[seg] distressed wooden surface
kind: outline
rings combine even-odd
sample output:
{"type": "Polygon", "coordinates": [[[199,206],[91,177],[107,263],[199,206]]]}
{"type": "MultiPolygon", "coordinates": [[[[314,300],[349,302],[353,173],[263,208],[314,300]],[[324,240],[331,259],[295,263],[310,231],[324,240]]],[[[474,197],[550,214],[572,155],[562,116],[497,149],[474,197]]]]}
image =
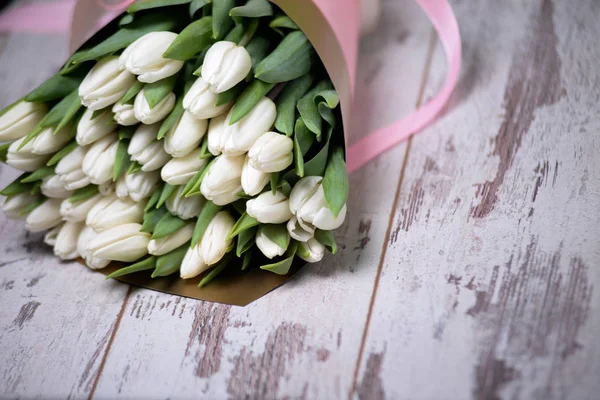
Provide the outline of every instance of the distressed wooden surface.
{"type": "MultiPolygon", "coordinates": [[[[319,264],[304,268],[289,284],[244,308],[188,300],[110,282],[76,264],[56,262],[36,235],[26,235],[21,221],[0,221],[0,397],[203,398],[515,399],[596,398],[600,388],[600,348],[595,337],[600,328],[598,293],[600,250],[598,240],[600,217],[599,105],[600,93],[599,4],[593,0],[579,1],[576,7],[560,1],[453,1],[464,38],[464,64],[461,82],[448,109],[433,126],[351,176],[350,218],[336,237],[343,251],[319,264]]],[[[363,40],[352,139],[405,114],[435,93],[445,74],[444,55],[422,13],[411,0],[384,1],[384,18],[377,32],[363,40]]],[[[64,36],[0,35],[0,105],[8,104],[50,75],[67,55],[64,36]]],[[[0,165],[0,184],[8,183],[16,173],[0,165]]]]}

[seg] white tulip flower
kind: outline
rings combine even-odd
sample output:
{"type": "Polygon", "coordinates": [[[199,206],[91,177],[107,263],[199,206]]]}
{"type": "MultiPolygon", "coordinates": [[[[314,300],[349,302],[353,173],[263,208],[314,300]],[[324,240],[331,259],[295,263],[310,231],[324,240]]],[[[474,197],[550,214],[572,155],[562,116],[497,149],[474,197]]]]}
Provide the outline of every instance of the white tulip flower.
{"type": "Polygon", "coordinates": [[[297,217],[293,216],[288,222],[286,226],[289,234],[294,239],[300,242],[305,242],[309,240],[314,237],[315,230],[314,226],[306,225],[308,224],[302,224],[305,226],[301,226],[298,221],[297,217]]]}
{"type": "Polygon", "coordinates": [[[204,167],[208,162],[207,158],[200,159],[201,149],[197,149],[183,157],[171,159],[161,170],[161,176],[162,180],[171,185],[186,185],[200,169],[204,167]]]}
{"type": "Polygon", "coordinates": [[[113,169],[119,141],[115,134],[111,134],[93,143],[87,151],[82,164],[82,170],[89,178],[91,183],[98,185],[111,181],[113,177],[113,169]]]}
{"type": "Polygon", "coordinates": [[[152,255],[158,256],[166,254],[174,250],[188,242],[192,237],[195,225],[194,223],[188,223],[176,232],[172,234],[162,238],[149,240],[148,248],[148,253],[152,255]]]}
{"type": "Polygon", "coordinates": [[[55,173],[58,175],[66,190],[74,190],[82,188],[89,185],[91,183],[90,178],[86,175],[82,169],[83,162],[88,149],[84,147],[78,146],[72,151],[59,161],[55,168],[55,173]]]}
{"type": "Polygon", "coordinates": [[[202,259],[207,265],[212,266],[221,260],[232,245],[232,239],[227,239],[235,223],[235,221],[231,215],[225,211],[221,211],[210,222],[200,243],[200,252],[202,259]]]}
{"type": "Polygon", "coordinates": [[[118,57],[114,56],[107,56],[101,60],[92,68],[79,86],[79,94],[82,104],[89,109],[94,110],[99,110],[107,107],[115,103],[121,99],[135,82],[135,75],[123,70],[119,70],[118,57]]]}
{"type": "Polygon", "coordinates": [[[252,67],[252,61],[249,53],[243,46],[239,46],[235,43],[228,41],[220,41],[215,43],[211,46],[206,54],[202,67],[202,77],[209,86],[212,92],[217,93],[222,93],[232,88],[247,77],[250,72],[252,67]]]}
{"type": "Polygon", "coordinates": [[[92,256],[88,248],[89,243],[93,241],[98,235],[91,227],[85,226],[82,230],[79,236],[77,243],[77,250],[80,256],[86,260],[86,264],[89,268],[94,270],[101,269],[105,267],[110,264],[110,260],[100,258],[92,256]]]}
{"type": "Polygon", "coordinates": [[[91,257],[124,262],[133,262],[138,260],[147,254],[147,249],[150,238],[150,234],[140,231],[143,225],[135,223],[129,223],[117,226],[98,234],[87,246],[87,251],[91,257]]]}
{"type": "Polygon", "coordinates": [[[131,156],[131,160],[137,162],[142,165],[141,171],[154,171],[163,167],[172,157],[165,151],[162,143],[156,139],[161,124],[145,125],[141,124],[136,130],[130,142],[127,153],[131,156]]]}
{"type": "Polygon", "coordinates": [[[201,255],[201,248],[199,243],[197,245],[188,249],[180,267],[180,277],[183,279],[189,279],[193,278],[197,276],[208,269],[209,267],[203,259],[201,255]]]}
{"type": "Polygon", "coordinates": [[[185,111],[182,115],[166,135],[164,145],[165,151],[174,157],[183,157],[189,154],[197,148],[207,131],[208,121],[195,118],[189,111],[185,111]]]}
{"type": "Polygon", "coordinates": [[[53,246],[54,254],[62,260],[73,260],[80,256],[80,255],[77,249],[77,243],[81,232],[85,225],[84,223],[64,222],[56,234],[55,242],[53,246]]]}
{"type": "Polygon", "coordinates": [[[26,220],[26,229],[31,232],[40,232],[54,228],[62,222],[62,217],[60,213],[60,207],[62,200],[58,199],[49,199],[29,213],[26,220]]]}
{"type": "Polygon", "coordinates": [[[47,108],[44,103],[29,102],[22,100],[0,117],[0,142],[4,142],[13,141],[25,137],[34,129],[47,113],[47,108]]]}
{"type": "Polygon", "coordinates": [[[272,173],[282,171],[292,164],[293,160],[293,142],[291,138],[276,132],[268,132],[263,135],[253,144],[248,153],[251,166],[256,169],[266,173],[272,173]]]}
{"type": "Polygon", "coordinates": [[[224,135],[226,126],[225,123],[227,115],[223,114],[218,116],[211,119],[209,123],[208,132],[208,149],[212,155],[217,156],[221,154],[223,150],[222,144],[224,144],[223,134],[224,135]]]}
{"type": "Polygon", "coordinates": [[[133,74],[138,75],[137,79],[141,82],[148,83],[152,83],[176,74],[183,67],[184,62],[163,57],[163,55],[177,37],[176,33],[165,31],[149,32],[135,41],[124,50],[119,59],[119,68],[126,69],[133,74]]]}
{"type": "Polygon", "coordinates": [[[106,111],[92,119],[94,111],[87,109],[82,116],[77,126],[76,141],[81,146],[86,146],[93,143],[114,131],[117,126],[113,119],[113,115],[110,111],[106,111]]]}
{"type": "Polygon", "coordinates": [[[70,222],[82,222],[86,220],[88,214],[93,207],[103,198],[101,194],[97,194],[85,200],[76,202],[72,202],[68,199],[63,200],[60,209],[60,213],[64,220],[70,222]]]}
{"type": "Polygon", "coordinates": [[[33,152],[33,145],[32,141],[29,142],[20,149],[19,148],[25,139],[25,137],[17,140],[10,145],[7,154],[6,163],[16,169],[27,172],[32,172],[44,166],[49,159],[51,155],[38,155],[33,152]]]}
{"type": "Polygon", "coordinates": [[[256,219],[261,223],[268,224],[280,224],[289,221],[293,216],[289,206],[289,200],[281,191],[277,191],[274,195],[271,191],[267,191],[255,198],[247,201],[246,206],[246,212],[252,217],[256,219]]]}
{"type": "Polygon", "coordinates": [[[28,192],[24,192],[26,193],[22,193],[7,197],[4,201],[2,207],[3,213],[9,218],[14,219],[23,218],[20,214],[26,207],[35,202],[39,199],[39,195],[33,195],[28,192]]]}
{"type": "Polygon", "coordinates": [[[347,209],[345,204],[336,218],[326,204],[324,192],[322,185],[323,177],[314,176],[310,176],[301,179],[292,190],[290,197],[290,209],[296,216],[300,225],[304,230],[309,231],[315,227],[324,230],[332,230],[336,229],[342,225],[345,219],[347,209]]]}
{"type": "Polygon", "coordinates": [[[182,194],[184,186],[180,186],[177,191],[170,198],[166,200],[166,207],[172,214],[184,220],[187,220],[199,216],[206,202],[205,198],[202,196],[183,197],[182,194]]]}
{"type": "Polygon", "coordinates": [[[321,261],[324,256],[325,252],[325,246],[323,245],[315,239],[311,237],[307,242],[303,242],[299,243],[298,249],[296,254],[303,260],[310,263],[315,263],[321,261]]]}
{"type": "Polygon", "coordinates": [[[207,168],[209,168],[201,184],[200,189],[205,198],[212,201],[217,205],[226,205],[238,199],[238,194],[242,191],[241,182],[241,175],[245,156],[228,156],[223,154],[216,158],[214,162],[207,168]]]}
{"type": "Polygon", "coordinates": [[[242,187],[244,191],[247,195],[254,196],[260,193],[268,183],[270,179],[270,174],[266,173],[254,168],[250,163],[250,159],[246,156],[243,167],[242,171],[241,180],[242,187]]]}
{"type": "Polygon", "coordinates": [[[39,133],[31,142],[32,147],[31,151],[35,154],[42,155],[49,155],[55,153],[64,147],[72,138],[72,126],[69,124],[55,134],[54,133],[55,127],[50,127],[46,128],[39,133]]]}
{"type": "Polygon", "coordinates": [[[209,87],[203,79],[199,77],[190,88],[183,100],[183,105],[184,109],[190,112],[198,119],[207,119],[215,117],[226,112],[232,104],[232,102],[218,106],[216,106],[218,97],[218,94],[212,92],[209,87]]]}
{"type": "Polygon", "coordinates": [[[144,124],[153,124],[162,120],[173,110],[176,102],[176,95],[172,92],[167,95],[157,104],[152,109],[145,98],[144,89],[142,89],[136,96],[134,103],[134,112],[135,118],[144,124]]]}
{"type": "Polygon", "coordinates": [[[138,171],[133,173],[123,175],[118,179],[116,187],[116,194],[119,198],[123,199],[129,196],[133,201],[140,202],[144,199],[150,197],[160,180],[160,171],[145,172],[143,171],[138,171]]]}
{"type": "Polygon", "coordinates": [[[112,108],[112,112],[114,113],[114,119],[119,125],[126,126],[130,126],[135,125],[139,122],[135,115],[134,108],[133,104],[121,104],[120,102],[116,102],[112,108]]]}
{"type": "Polygon", "coordinates": [[[281,256],[285,253],[287,249],[279,246],[278,244],[272,241],[259,229],[256,234],[255,240],[256,244],[259,249],[267,258],[272,259],[276,257],[281,256]]]}
{"type": "Polygon", "coordinates": [[[114,195],[105,197],[94,205],[87,215],[86,220],[86,224],[91,227],[97,232],[102,232],[122,224],[129,223],[142,223],[144,214],[144,210],[146,203],[145,201],[139,202],[134,201],[128,198],[120,199],[114,195]]]}
{"type": "Polygon", "coordinates": [[[221,137],[221,145],[223,153],[229,155],[241,155],[246,153],[262,135],[269,131],[273,125],[277,116],[275,103],[269,97],[263,97],[246,116],[233,124],[229,124],[232,115],[233,109],[228,114],[225,124],[225,130],[221,137]]]}
{"type": "Polygon", "coordinates": [[[66,189],[64,184],[61,180],[59,175],[51,175],[51,176],[44,178],[40,187],[41,191],[45,196],[50,198],[65,199],[70,197],[74,193],[71,191],[66,189]]]}

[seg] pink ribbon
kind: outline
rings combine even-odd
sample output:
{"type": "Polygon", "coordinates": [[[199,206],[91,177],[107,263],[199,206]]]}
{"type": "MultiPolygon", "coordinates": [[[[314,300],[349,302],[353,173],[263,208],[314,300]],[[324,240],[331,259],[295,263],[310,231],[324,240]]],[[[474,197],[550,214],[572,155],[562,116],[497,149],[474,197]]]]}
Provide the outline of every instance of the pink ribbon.
{"type": "MultiPolygon", "coordinates": [[[[405,140],[425,127],[432,122],[448,101],[458,80],[461,62],[461,42],[459,28],[454,14],[450,5],[447,0],[416,0],[425,12],[433,24],[444,47],[448,68],[447,76],[441,89],[434,98],[411,114],[388,126],[377,130],[359,140],[347,149],[347,167],[349,172],[357,170],[376,157],[405,140]]],[[[0,15],[0,31],[18,32],[63,33],[68,31],[71,17],[76,0],[60,0],[50,3],[40,3],[22,6],[10,9],[0,15]]],[[[135,0],[96,0],[104,10],[112,11],[106,16],[112,18],[135,0]]],[[[109,21],[100,21],[101,26],[109,21]]]]}

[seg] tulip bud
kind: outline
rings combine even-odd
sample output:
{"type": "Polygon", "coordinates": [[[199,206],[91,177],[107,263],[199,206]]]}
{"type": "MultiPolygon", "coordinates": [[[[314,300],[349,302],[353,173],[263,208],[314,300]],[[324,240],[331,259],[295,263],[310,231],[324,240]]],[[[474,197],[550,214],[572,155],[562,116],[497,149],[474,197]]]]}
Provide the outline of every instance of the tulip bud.
{"type": "Polygon", "coordinates": [[[135,161],[142,165],[142,171],[154,171],[163,167],[171,158],[169,154],[165,152],[163,145],[160,141],[156,140],[157,135],[160,128],[160,124],[146,125],[141,124],[136,130],[130,142],[128,149],[132,161],[135,161]]]}
{"type": "Polygon", "coordinates": [[[166,202],[167,209],[173,214],[184,220],[190,219],[199,216],[206,202],[206,200],[201,196],[184,197],[182,194],[184,186],[180,186],[175,194],[170,197],[166,202]]]}
{"type": "Polygon", "coordinates": [[[68,124],[55,134],[54,133],[55,127],[49,127],[43,130],[30,142],[32,146],[32,153],[40,155],[53,154],[59,150],[72,139],[72,127],[68,124]]]}
{"type": "Polygon", "coordinates": [[[232,239],[227,239],[235,223],[235,221],[231,215],[225,211],[221,211],[211,220],[201,241],[200,246],[200,253],[203,261],[210,266],[215,264],[221,260],[232,244],[232,239]]]}
{"type": "Polygon", "coordinates": [[[217,205],[226,205],[238,199],[238,194],[242,191],[241,184],[241,175],[245,156],[233,156],[221,155],[211,164],[201,184],[201,192],[205,198],[212,201],[217,205]]]}
{"type": "Polygon", "coordinates": [[[60,206],[60,213],[65,221],[74,222],[82,222],[86,220],[88,214],[95,204],[99,202],[103,198],[101,194],[97,194],[85,200],[75,202],[71,202],[70,199],[63,200],[60,206]]]}
{"type": "Polygon", "coordinates": [[[115,192],[116,185],[113,181],[109,181],[98,186],[98,189],[99,193],[103,196],[107,196],[115,192]]]}
{"type": "Polygon", "coordinates": [[[301,226],[297,218],[298,217],[293,216],[288,222],[286,226],[289,234],[294,239],[300,242],[305,242],[314,237],[315,230],[314,226],[303,224],[305,226],[301,226]]]}
{"type": "Polygon", "coordinates": [[[119,67],[137,75],[140,82],[148,83],[152,83],[176,74],[184,65],[183,61],[164,58],[163,55],[177,37],[176,33],[164,31],[149,32],[135,41],[124,50],[119,59],[119,67]]]}
{"type": "Polygon", "coordinates": [[[231,106],[231,102],[216,107],[218,95],[212,92],[204,80],[200,77],[193,84],[185,96],[183,102],[183,107],[198,119],[207,119],[215,117],[225,112],[231,106]]]}
{"type": "Polygon", "coordinates": [[[123,175],[118,179],[116,189],[116,194],[119,198],[123,199],[128,196],[133,200],[140,203],[142,200],[151,196],[160,179],[160,171],[145,172],[143,171],[138,171],[133,173],[123,175]]]}
{"type": "Polygon", "coordinates": [[[119,125],[126,126],[130,126],[135,125],[139,122],[135,116],[133,104],[121,104],[120,102],[116,102],[112,108],[112,112],[114,113],[114,119],[119,125]]]}
{"type": "Polygon", "coordinates": [[[111,134],[95,142],[88,150],[84,158],[82,165],[82,170],[90,179],[91,183],[98,185],[100,185],[113,179],[113,170],[114,162],[118,146],[118,140],[116,135],[111,134]]]}
{"type": "Polygon", "coordinates": [[[144,124],[153,124],[164,119],[174,108],[176,100],[176,95],[172,92],[170,93],[152,108],[151,108],[146,99],[143,88],[136,96],[134,103],[134,112],[135,118],[144,124]]]}
{"type": "Polygon", "coordinates": [[[85,226],[82,230],[79,236],[77,243],[77,250],[80,256],[85,259],[86,265],[93,270],[105,268],[110,262],[110,260],[103,259],[96,257],[92,257],[90,252],[87,248],[90,242],[91,242],[96,238],[98,234],[89,226],[85,226]]]}
{"type": "Polygon", "coordinates": [[[301,242],[298,247],[297,254],[301,259],[307,262],[311,263],[315,263],[321,261],[324,256],[325,252],[325,247],[313,237],[306,242],[301,242]]]}
{"type": "Polygon", "coordinates": [[[81,98],[82,105],[92,110],[99,110],[107,107],[115,103],[120,100],[135,82],[135,76],[128,72],[119,70],[118,57],[114,56],[108,56],[99,61],[88,73],[82,82],[79,87],[79,95],[81,98]]]}
{"type": "Polygon", "coordinates": [[[25,208],[39,199],[39,196],[35,195],[26,192],[7,197],[4,201],[2,207],[3,212],[8,218],[15,219],[23,217],[20,214],[25,208]]]}
{"type": "Polygon", "coordinates": [[[184,258],[181,264],[180,271],[180,277],[183,279],[190,279],[195,277],[203,272],[209,268],[202,258],[201,253],[201,247],[199,243],[196,246],[188,249],[184,258]]]}
{"type": "Polygon", "coordinates": [[[163,238],[150,240],[148,247],[148,253],[157,256],[163,255],[168,253],[183,245],[191,239],[193,234],[195,223],[189,223],[174,233],[163,238]]]}
{"type": "Polygon", "coordinates": [[[76,141],[81,146],[86,146],[104,137],[113,131],[118,126],[113,120],[112,112],[106,111],[92,120],[92,118],[94,111],[87,109],[81,118],[77,126],[76,141]]]}
{"type": "Polygon", "coordinates": [[[93,206],[87,215],[86,220],[86,224],[91,227],[97,232],[102,232],[122,224],[131,223],[141,223],[143,220],[145,206],[146,202],[137,202],[128,198],[120,199],[114,195],[103,198],[93,206]]]}
{"type": "Polygon", "coordinates": [[[279,246],[278,244],[270,240],[264,233],[260,228],[257,232],[255,239],[256,244],[259,249],[267,258],[272,259],[285,253],[287,249],[279,246]]]}
{"type": "Polygon", "coordinates": [[[85,224],[81,223],[65,222],[60,226],[55,238],[54,249],[54,254],[62,260],[72,260],[80,256],[80,255],[77,249],[78,238],[85,224]]]}
{"type": "Polygon", "coordinates": [[[58,175],[66,190],[74,190],[82,188],[90,184],[90,178],[82,171],[82,166],[85,156],[87,153],[87,148],[79,146],[72,151],[59,161],[55,169],[55,173],[58,175]]]}
{"type": "Polygon", "coordinates": [[[227,91],[246,78],[250,72],[252,67],[252,61],[249,53],[243,46],[239,46],[232,42],[226,41],[220,41],[212,45],[206,54],[202,67],[202,77],[210,87],[211,91],[215,93],[219,93],[227,91]]]}
{"type": "Polygon", "coordinates": [[[16,140],[26,136],[34,129],[43,118],[47,111],[47,107],[42,103],[20,101],[4,114],[0,118],[0,142],[6,142],[16,140]]]}
{"type": "Polygon", "coordinates": [[[64,184],[61,180],[59,175],[53,175],[43,179],[41,186],[41,191],[45,196],[50,198],[65,199],[70,197],[73,192],[66,189],[64,184]]]}
{"type": "Polygon", "coordinates": [[[223,135],[225,132],[225,126],[226,116],[227,115],[223,114],[218,116],[211,119],[209,123],[208,134],[208,149],[210,153],[216,156],[220,155],[222,152],[223,135]]]}
{"type": "Polygon", "coordinates": [[[201,149],[196,149],[184,157],[171,159],[161,170],[161,176],[162,180],[171,185],[186,185],[199,170],[207,164],[208,160],[206,159],[200,159],[201,149]]]}
{"type": "Polygon", "coordinates": [[[6,159],[6,163],[16,169],[27,172],[33,172],[45,165],[49,158],[49,155],[38,155],[33,152],[33,146],[32,142],[29,142],[20,149],[19,148],[22,143],[25,139],[25,137],[12,143],[9,147],[6,159]]]}
{"type": "Polygon", "coordinates": [[[253,144],[264,134],[270,130],[274,123],[276,118],[276,107],[274,102],[267,97],[263,97],[251,111],[244,117],[232,125],[229,125],[233,110],[228,113],[225,125],[225,131],[222,135],[221,146],[224,154],[231,155],[239,155],[244,154],[249,151],[253,144]]]}
{"type": "Polygon", "coordinates": [[[292,218],[293,216],[289,208],[289,200],[281,191],[277,191],[274,195],[271,190],[267,192],[263,193],[254,199],[248,200],[246,204],[246,210],[249,215],[257,220],[261,223],[268,224],[280,224],[286,222],[292,218]]]}
{"type": "Polygon", "coordinates": [[[190,112],[185,111],[173,127],[166,134],[164,146],[166,152],[175,157],[183,157],[187,155],[198,147],[207,130],[208,125],[208,121],[195,118],[190,112]]]}
{"type": "Polygon", "coordinates": [[[53,228],[46,233],[43,240],[46,245],[53,247],[55,245],[57,240],[58,234],[64,224],[62,224],[53,228]]]}
{"type": "Polygon", "coordinates": [[[293,143],[292,139],[284,135],[274,132],[267,132],[258,139],[250,149],[248,155],[250,159],[250,164],[255,168],[266,173],[270,173],[282,171],[292,164],[293,160],[293,143]]]}
{"type": "Polygon", "coordinates": [[[241,180],[242,187],[245,193],[251,196],[255,196],[261,192],[269,181],[271,175],[254,168],[250,163],[249,157],[246,157],[244,163],[242,171],[241,180]]]}
{"type": "Polygon", "coordinates": [[[331,211],[326,204],[324,192],[322,185],[323,177],[314,176],[310,176],[301,179],[292,190],[290,197],[290,210],[296,215],[298,222],[304,230],[309,231],[315,227],[324,230],[333,230],[342,225],[345,219],[346,211],[346,206],[345,204],[338,216],[334,217],[331,211]]]}
{"type": "Polygon", "coordinates": [[[130,223],[117,226],[98,234],[88,245],[87,249],[91,257],[96,257],[104,259],[125,262],[131,262],[136,261],[147,254],[147,249],[150,238],[150,234],[140,231],[143,225],[135,223],[130,223]]]}
{"type": "Polygon", "coordinates": [[[26,222],[26,229],[31,232],[39,232],[53,228],[61,223],[62,219],[60,212],[60,207],[62,200],[58,199],[48,199],[43,203],[32,211],[27,217],[26,222]]]}

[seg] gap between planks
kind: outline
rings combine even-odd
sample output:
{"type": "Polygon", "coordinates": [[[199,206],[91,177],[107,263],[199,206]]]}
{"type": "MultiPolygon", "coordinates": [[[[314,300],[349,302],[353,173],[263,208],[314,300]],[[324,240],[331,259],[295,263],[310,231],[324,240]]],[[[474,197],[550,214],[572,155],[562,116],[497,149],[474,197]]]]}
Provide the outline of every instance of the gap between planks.
{"type": "MultiPolygon", "coordinates": [[[[359,349],[359,352],[353,375],[352,382],[348,396],[348,400],[352,400],[357,388],[359,374],[369,329],[374,306],[385,259],[390,238],[393,221],[394,221],[399,200],[401,188],[404,180],[405,172],[408,161],[413,138],[412,134],[408,139],[403,161],[401,168],[385,235],[382,244],[382,248],[373,287],[365,323],[359,349]]],[[[429,76],[437,41],[437,37],[435,29],[431,28],[430,37],[424,69],[415,105],[417,109],[422,103],[426,86],[429,76]]]]}

